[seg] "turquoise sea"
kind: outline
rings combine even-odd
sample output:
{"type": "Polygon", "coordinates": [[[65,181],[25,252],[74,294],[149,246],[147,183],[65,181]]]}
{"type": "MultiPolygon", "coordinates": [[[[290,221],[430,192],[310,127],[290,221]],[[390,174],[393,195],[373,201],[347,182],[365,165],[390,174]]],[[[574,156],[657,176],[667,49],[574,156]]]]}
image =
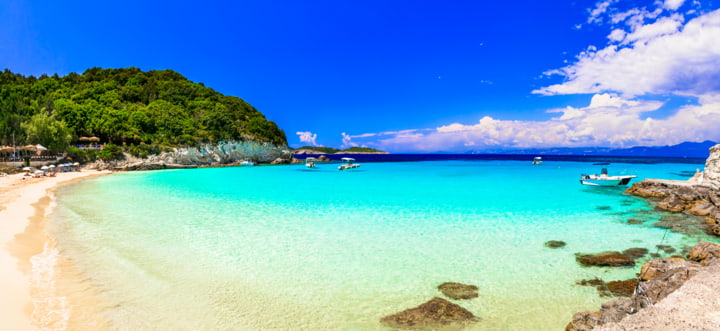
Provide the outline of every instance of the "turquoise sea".
{"type": "Polygon", "coordinates": [[[600,167],[589,162],[548,161],[536,167],[523,160],[445,161],[365,163],[355,171],[338,172],[336,164],[322,164],[314,171],[301,165],[213,168],[120,173],[90,179],[60,187],[47,230],[57,245],[44,255],[55,262],[62,281],[47,283],[56,303],[46,312],[36,312],[40,319],[61,319],[53,327],[93,326],[122,330],[384,330],[379,319],[443,295],[435,287],[447,281],[478,285],[480,297],[468,300],[452,300],[482,319],[471,330],[562,330],[576,311],[595,310],[608,298],[600,298],[594,288],[575,285],[576,280],[599,277],[607,281],[632,278],[647,257],[632,268],[583,268],[576,263],[575,254],[644,247],[655,253],[657,244],[671,245],[679,250],[707,237],[669,232],[653,225],[664,216],[641,199],[625,195],[622,189],[599,189],[579,185],[580,173],[599,173],[601,167],[609,167],[610,174],[637,174],[640,178],[685,179],[704,165],[673,163],[616,163],[600,167]],[[564,240],[568,245],[554,250],[543,246],[547,240],[564,240]],[[643,224],[627,224],[628,219],[640,220],[643,224]]]}

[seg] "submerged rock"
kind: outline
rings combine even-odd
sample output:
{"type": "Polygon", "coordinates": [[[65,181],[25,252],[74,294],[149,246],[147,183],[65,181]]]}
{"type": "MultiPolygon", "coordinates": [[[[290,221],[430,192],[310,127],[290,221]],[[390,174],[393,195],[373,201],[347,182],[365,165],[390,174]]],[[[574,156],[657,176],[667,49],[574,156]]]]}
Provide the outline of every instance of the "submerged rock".
{"type": "Polygon", "coordinates": [[[643,224],[643,221],[638,219],[628,219],[627,222],[627,224],[643,224]]]}
{"type": "Polygon", "coordinates": [[[452,282],[447,282],[438,286],[438,289],[446,296],[453,299],[467,299],[474,298],[478,297],[478,287],[474,285],[468,285],[460,283],[452,282]]]}
{"type": "Polygon", "coordinates": [[[637,285],[639,281],[635,278],[622,281],[611,281],[606,284],[607,288],[613,295],[630,297],[632,296],[637,285]]]}
{"type": "Polygon", "coordinates": [[[612,296],[624,296],[631,297],[638,283],[638,279],[630,279],[622,281],[614,281],[606,282],[601,279],[596,277],[595,279],[581,280],[577,281],[576,284],[584,286],[592,286],[597,289],[598,293],[601,297],[612,296]]]}
{"type": "Polygon", "coordinates": [[[380,320],[382,324],[392,328],[409,329],[454,329],[458,330],[474,322],[480,321],[472,313],[460,306],[438,297],[436,297],[421,305],[395,314],[384,317],[380,320]]]}
{"type": "Polygon", "coordinates": [[[604,252],[596,254],[582,254],[580,253],[576,254],[576,261],[585,266],[610,266],[614,267],[619,266],[631,266],[635,265],[634,259],[627,255],[614,251],[604,252]]]}
{"type": "Polygon", "coordinates": [[[656,245],[656,247],[668,254],[671,254],[676,252],[677,250],[673,247],[669,245],[664,245],[658,244],[660,245],[656,245]]]}
{"type": "Polygon", "coordinates": [[[597,278],[580,280],[576,281],[577,286],[578,285],[585,286],[590,286],[595,287],[598,293],[601,297],[605,297],[610,296],[613,294],[611,292],[608,288],[606,283],[601,279],[596,277],[597,278]]]}
{"type": "Polygon", "coordinates": [[[600,313],[600,323],[605,324],[614,322],[618,322],[628,315],[633,314],[637,311],[634,306],[633,300],[626,298],[620,298],[605,303],[601,305],[600,313]]]}
{"type": "Polygon", "coordinates": [[[640,258],[644,256],[650,251],[646,248],[631,248],[623,251],[622,253],[634,259],[636,259],[640,258]]]}
{"type": "Polygon", "coordinates": [[[544,246],[551,248],[557,248],[566,246],[566,243],[563,241],[552,240],[545,242],[544,246]]]}
{"type": "Polygon", "coordinates": [[[599,312],[594,312],[587,311],[583,312],[580,312],[573,315],[571,322],[568,323],[565,329],[567,331],[585,331],[594,329],[598,325],[600,321],[601,316],[599,312]]]}

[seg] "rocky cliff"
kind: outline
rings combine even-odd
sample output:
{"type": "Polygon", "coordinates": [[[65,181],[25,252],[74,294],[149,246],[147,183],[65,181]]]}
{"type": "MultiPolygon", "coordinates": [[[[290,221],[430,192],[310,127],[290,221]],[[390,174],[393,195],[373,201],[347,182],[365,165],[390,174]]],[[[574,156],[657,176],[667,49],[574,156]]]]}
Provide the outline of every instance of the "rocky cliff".
{"type": "Polygon", "coordinates": [[[285,147],[279,147],[272,144],[252,141],[243,141],[241,142],[224,142],[216,144],[206,144],[198,147],[182,148],[176,148],[169,152],[164,152],[157,155],[151,155],[146,158],[137,158],[125,153],[125,160],[107,162],[99,161],[89,167],[93,168],[120,170],[145,170],[175,168],[189,168],[201,166],[208,166],[236,164],[243,160],[249,160],[259,163],[289,163],[293,154],[285,147]]]}
{"type": "Polygon", "coordinates": [[[710,154],[706,161],[704,172],[698,172],[688,181],[653,179],[647,179],[634,184],[626,190],[626,193],[637,196],[655,199],[660,209],[672,212],[682,212],[687,214],[706,217],[710,232],[720,235],[720,198],[720,144],[710,147],[710,154]]]}
{"type": "Polygon", "coordinates": [[[706,161],[705,168],[704,172],[702,172],[701,176],[698,180],[700,185],[704,185],[709,187],[715,190],[720,190],[720,144],[710,147],[710,155],[706,161]]]}

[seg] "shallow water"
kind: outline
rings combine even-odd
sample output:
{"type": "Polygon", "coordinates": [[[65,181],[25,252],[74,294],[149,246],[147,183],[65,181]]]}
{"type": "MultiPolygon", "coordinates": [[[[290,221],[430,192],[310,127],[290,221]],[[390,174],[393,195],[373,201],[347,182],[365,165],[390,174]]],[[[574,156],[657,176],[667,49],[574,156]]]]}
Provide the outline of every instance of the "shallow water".
{"type": "MultiPolygon", "coordinates": [[[[575,261],[575,253],[644,247],[655,253],[660,242],[679,248],[697,243],[698,238],[670,232],[651,225],[660,218],[643,200],[622,194],[622,189],[600,189],[581,186],[578,174],[599,172],[599,167],[583,162],[548,162],[536,167],[525,161],[436,161],[432,162],[368,163],[355,171],[339,172],[335,165],[321,164],[319,170],[307,170],[303,165],[220,168],[121,173],[61,186],[49,230],[60,256],[68,261],[73,274],[61,283],[71,311],[70,325],[100,325],[112,329],[328,329],[361,330],[383,329],[379,318],[420,304],[440,294],[435,287],[446,280],[478,285],[480,298],[454,301],[483,319],[471,329],[484,330],[562,329],[575,311],[596,310],[607,298],[599,298],[594,288],[574,285],[576,280],[599,277],[608,281],[631,278],[639,268],[582,268],[575,261]],[[543,247],[547,240],[564,240],[568,245],[554,250],[543,247]],[[630,218],[645,221],[638,225],[626,224],[630,218]]],[[[696,164],[611,164],[610,174],[637,174],[640,178],[687,179],[679,175],[703,166],[696,164]]]]}

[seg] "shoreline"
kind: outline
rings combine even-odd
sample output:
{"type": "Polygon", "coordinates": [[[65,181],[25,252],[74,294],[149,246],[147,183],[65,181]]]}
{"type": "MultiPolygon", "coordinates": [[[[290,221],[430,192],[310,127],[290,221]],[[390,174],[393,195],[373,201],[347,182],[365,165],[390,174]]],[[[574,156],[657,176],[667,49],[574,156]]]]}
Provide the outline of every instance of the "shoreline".
{"type": "Polygon", "coordinates": [[[0,292],[4,294],[0,299],[0,319],[9,330],[36,330],[38,326],[33,324],[32,315],[36,309],[32,295],[32,284],[33,268],[32,257],[43,253],[51,242],[45,231],[46,218],[53,208],[55,188],[82,179],[112,173],[109,171],[87,171],[58,173],[56,177],[31,178],[22,174],[17,174],[0,177],[0,271],[0,292]]]}

